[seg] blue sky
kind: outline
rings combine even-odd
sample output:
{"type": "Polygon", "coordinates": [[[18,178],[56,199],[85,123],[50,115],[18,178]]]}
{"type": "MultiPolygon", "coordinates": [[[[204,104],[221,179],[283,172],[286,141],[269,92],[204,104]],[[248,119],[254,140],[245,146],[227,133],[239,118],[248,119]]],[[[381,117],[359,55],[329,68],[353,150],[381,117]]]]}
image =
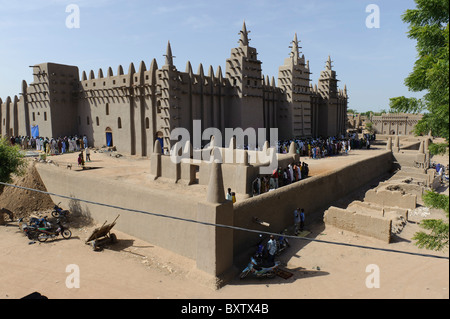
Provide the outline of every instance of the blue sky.
{"type": "Polygon", "coordinates": [[[195,73],[201,62],[206,71],[211,64],[215,71],[219,65],[225,70],[225,62],[232,48],[238,46],[239,32],[245,19],[250,35],[250,45],[258,50],[264,76],[277,78],[279,66],[283,64],[290,51],[289,46],[296,32],[306,59],[310,60],[312,83],[316,83],[329,54],[332,59],[342,88],[346,83],[350,98],[348,107],[362,112],[389,109],[389,98],[403,95],[420,97],[424,94],[411,93],[404,85],[404,80],[412,70],[416,57],[415,42],[407,37],[408,26],[402,22],[401,16],[406,10],[415,8],[414,0],[343,0],[339,1],[333,0],[223,1],[199,0],[184,1],[166,0],[108,0],[82,1],[70,0],[0,1],[0,97],[19,95],[22,81],[32,82],[30,65],[47,62],[75,65],[88,73],[92,68],[96,75],[100,67],[104,72],[111,66],[115,74],[120,64],[126,72],[131,62],[137,67],[142,59],[148,66],[155,57],[159,66],[163,65],[167,42],[171,42],[175,65],[181,72],[185,70],[186,62],[190,61],[195,73]],[[80,7],[80,28],[70,29],[66,27],[67,12],[65,7],[74,3],[80,7]],[[375,3],[380,9],[380,28],[366,28],[366,19],[369,15],[365,7],[375,3]]]}

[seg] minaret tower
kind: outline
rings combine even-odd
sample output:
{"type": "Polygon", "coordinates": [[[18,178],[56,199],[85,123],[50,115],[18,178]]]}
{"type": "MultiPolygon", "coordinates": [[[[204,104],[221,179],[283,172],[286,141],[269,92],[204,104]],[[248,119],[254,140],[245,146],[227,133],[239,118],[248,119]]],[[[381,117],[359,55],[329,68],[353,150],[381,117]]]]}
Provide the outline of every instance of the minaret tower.
{"type": "Polygon", "coordinates": [[[300,137],[311,137],[312,133],[311,126],[310,78],[309,61],[305,61],[304,55],[300,55],[300,49],[299,42],[296,33],[292,42],[290,56],[285,59],[284,65],[280,66],[278,80],[278,87],[282,88],[286,94],[287,106],[280,110],[280,135],[285,138],[300,137]]]}
{"type": "Polygon", "coordinates": [[[321,118],[319,131],[321,136],[337,136],[346,133],[347,105],[347,97],[343,98],[341,94],[339,94],[338,87],[338,82],[336,73],[333,69],[332,61],[329,55],[324,70],[321,72],[319,80],[318,91],[324,102],[320,107],[321,118]]]}
{"type": "Polygon", "coordinates": [[[325,69],[321,72],[319,80],[319,85],[318,89],[323,98],[330,99],[336,99],[338,94],[337,85],[338,81],[336,77],[336,73],[333,69],[332,61],[329,55],[326,64],[325,69]]]}
{"type": "Polygon", "coordinates": [[[235,48],[231,50],[231,57],[227,59],[226,70],[226,76],[229,80],[232,86],[235,88],[238,99],[235,99],[236,103],[233,103],[232,110],[234,114],[239,113],[241,120],[239,124],[234,122],[228,123],[231,127],[240,127],[244,129],[251,127],[255,128],[262,127],[264,122],[263,117],[263,82],[261,66],[262,62],[257,59],[257,50],[249,45],[250,39],[248,38],[250,31],[248,31],[244,20],[242,29],[240,32],[239,47],[235,48]]]}
{"type": "Polygon", "coordinates": [[[157,71],[158,75],[158,86],[157,90],[161,93],[157,99],[157,129],[162,133],[163,143],[162,147],[164,152],[168,152],[172,146],[171,144],[170,135],[173,128],[178,127],[180,118],[177,112],[178,108],[179,97],[172,93],[178,90],[179,83],[178,78],[178,72],[173,63],[173,56],[170,42],[168,42],[165,57],[165,64],[157,71]]]}

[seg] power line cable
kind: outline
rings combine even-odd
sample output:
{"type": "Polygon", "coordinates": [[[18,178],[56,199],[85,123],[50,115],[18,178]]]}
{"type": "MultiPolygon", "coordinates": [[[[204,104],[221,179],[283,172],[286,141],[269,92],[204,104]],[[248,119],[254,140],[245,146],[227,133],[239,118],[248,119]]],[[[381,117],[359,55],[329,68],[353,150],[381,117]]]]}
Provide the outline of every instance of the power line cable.
{"type": "MultiPolygon", "coordinates": [[[[2,185],[35,192],[62,198],[110,208],[126,211],[134,212],[164,218],[203,225],[207,226],[224,228],[241,231],[267,235],[280,236],[280,234],[278,233],[267,232],[263,231],[250,229],[234,226],[210,223],[184,218],[149,212],[107,204],[67,196],[44,191],[11,184],[0,182],[0,185],[2,185]]],[[[403,254],[440,259],[449,259],[449,257],[429,254],[424,254],[399,250],[375,247],[339,242],[330,241],[311,238],[287,235],[282,235],[286,238],[297,240],[301,240],[341,246],[357,248],[403,254]]]]}

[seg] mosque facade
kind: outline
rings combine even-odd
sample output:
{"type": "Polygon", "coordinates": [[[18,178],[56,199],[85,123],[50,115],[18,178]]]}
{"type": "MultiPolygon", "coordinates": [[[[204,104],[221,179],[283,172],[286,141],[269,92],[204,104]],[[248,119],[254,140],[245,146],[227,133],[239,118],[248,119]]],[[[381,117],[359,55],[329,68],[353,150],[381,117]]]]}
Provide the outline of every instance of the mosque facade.
{"type": "Polygon", "coordinates": [[[78,67],[52,63],[44,63],[32,66],[33,82],[29,84],[23,81],[21,95],[0,100],[0,132],[2,136],[31,136],[35,134],[42,137],[87,136],[91,147],[115,146],[119,151],[133,155],[151,156],[156,139],[161,142],[164,152],[168,152],[175,141],[171,140],[171,131],[176,128],[184,128],[193,133],[193,121],[200,120],[202,130],[212,127],[224,132],[225,128],[266,128],[268,135],[270,128],[277,128],[279,139],[338,136],[346,133],[348,95],[346,86],[339,90],[336,72],[329,57],[317,83],[312,86],[309,62],[301,53],[296,34],[292,42],[290,55],[279,68],[278,81],[263,75],[257,49],[250,46],[245,22],[240,33],[239,46],[232,49],[224,71],[220,66],[215,70],[211,67],[204,69],[201,63],[195,73],[188,61],[184,73],[174,65],[171,44],[167,46],[164,64],[160,68],[154,58],[148,67],[142,60],[137,69],[131,62],[126,73],[121,65],[115,74],[110,66],[105,73],[100,68],[96,75],[93,71],[80,73],[78,67]]]}

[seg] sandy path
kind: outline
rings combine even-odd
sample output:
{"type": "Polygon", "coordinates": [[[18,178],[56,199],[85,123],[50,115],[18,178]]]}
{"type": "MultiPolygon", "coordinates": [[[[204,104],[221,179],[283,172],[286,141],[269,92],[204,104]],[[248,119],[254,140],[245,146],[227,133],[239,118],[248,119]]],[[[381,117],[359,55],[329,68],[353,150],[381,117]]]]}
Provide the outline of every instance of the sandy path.
{"type": "MultiPolygon", "coordinates": [[[[449,252],[431,252],[415,247],[410,239],[419,228],[418,222],[425,217],[414,216],[394,243],[389,244],[331,227],[324,228],[322,223],[307,226],[312,232],[309,237],[334,242],[340,242],[433,255],[448,258],[442,259],[349,247],[291,239],[292,246],[280,258],[284,268],[292,272],[293,276],[287,280],[278,277],[272,280],[260,280],[249,278],[242,280],[236,279],[221,290],[213,291],[198,284],[188,273],[194,268],[194,262],[133,237],[114,230],[120,243],[100,252],[95,252],[84,243],[94,226],[73,230],[73,239],[30,244],[28,239],[13,226],[0,226],[0,299],[20,298],[34,291],[38,291],[50,298],[59,299],[97,298],[194,299],[249,299],[353,298],[418,298],[449,299],[449,252]],[[66,272],[66,266],[76,264],[80,271],[80,288],[67,288],[66,279],[71,273],[66,272]],[[368,288],[365,281],[371,273],[366,272],[367,265],[376,265],[380,272],[380,288],[368,288]]],[[[336,168],[336,161],[345,161],[344,156],[333,159],[316,161],[309,166],[319,165],[323,170],[336,168]]],[[[429,218],[443,218],[443,212],[431,211],[429,218]]],[[[110,173],[126,164],[126,160],[116,167],[110,166],[110,173]]],[[[130,169],[129,174],[135,173],[130,169]]]]}
{"type": "MultiPolygon", "coordinates": [[[[250,278],[243,280],[237,279],[219,291],[213,291],[198,284],[189,277],[189,271],[195,265],[190,261],[125,234],[118,232],[119,244],[96,253],[84,242],[92,228],[74,230],[74,237],[70,240],[60,240],[52,242],[28,244],[29,240],[14,227],[1,227],[0,232],[0,298],[19,298],[37,290],[50,298],[135,298],[216,299],[227,298],[236,299],[258,298],[262,299],[336,298],[449,298],[449,260],[348,247],[298,240],[291,241],[292,247],[279,258],[284,263],[284,267],[295,275],[287,280],[278,277],[272,280],[261,280],[250,278]],[[66,266],[76,263],[80,270],[80,289],[70,289],[66,288],[66,279],[71,273],[66,271],[66,266]],[[380,270],[380,288],[366,288],[366,278],[371,274],[366,272],[366,266],[376,264],[380,270]]],[[[413,246],[406,237],[411,236],[419,227],[413,222],[407,225],[400,239],[395,243],[388,245],[375,240],[330,227],[323,229],[323,225],[315,225],[310,236],[323,240],[436,255],[448,257],[448,253],[431,253],[413,246]]]]}

